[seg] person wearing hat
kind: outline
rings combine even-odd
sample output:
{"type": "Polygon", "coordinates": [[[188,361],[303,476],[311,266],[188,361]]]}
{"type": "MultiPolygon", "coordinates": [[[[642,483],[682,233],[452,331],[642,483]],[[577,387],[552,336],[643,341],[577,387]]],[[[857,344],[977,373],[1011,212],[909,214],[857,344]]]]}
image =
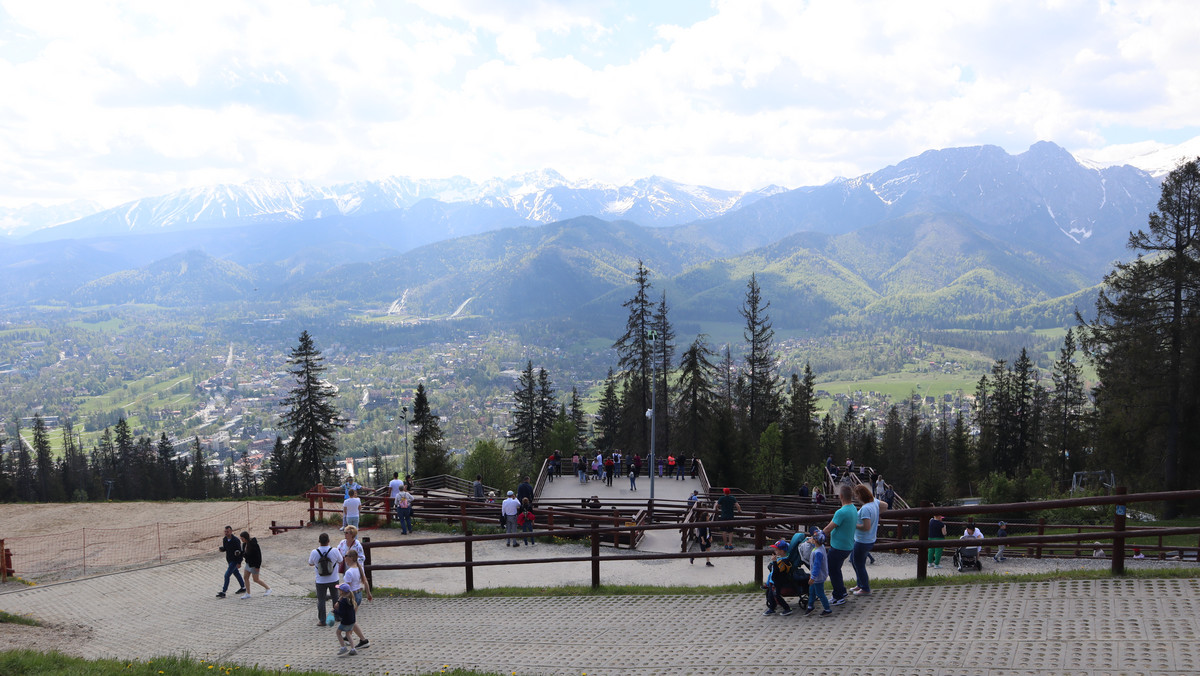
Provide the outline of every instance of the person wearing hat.
{"type": "Polygon", "coordinates": [[[809,601],[804,615],[811,615],[815,609],[815,603],[818,598],[822,602],[823,609],[820,616],[828,616],[832,614],[831,606],[824,590],[824,582],[828,577],[828,558],[824,544],[826,539],[824,531],[818,530],[808,539],[812,546],[809,585],[809,601]]]}
{"type": "MultiPolygon", "coordinates": [[[[731,489],[727,487],[723,489],[723,495],[716,501],[719,512],[719,519],[722,521],[729,521],[734,519],[735,510],[739,513],[742,511],[737,499],[731,493],[731,489]]],[[[732,525],[725,525],[721,527],[725,550],[733,550],[733,531],[734,529],[732,525]]]]}
{"type": "Polygon", "coordinates": [[[501,511],[501,520],[505,528],[506,532],[510,537],[506,539],[506,546],[520,546],[519,538],[516,535],[518,529],[517,516],[520,510],[521,502],[517,500],[513,491],[509,489],[506,499],[502,502],[501,511]]]}
{"type": "Polygon", "coordinates": [[[775,615],[777,605],[781,606],[783,610],[781,614],[786,617],[793,612],[780,590],[786,580],[782,579],[784,574],[778,568],[779,562],[787,556],[788,543],[782,539],[769,546],[773,558],[767,564],[767,578],[765,584],[767,609],[763,612],[764,616],[775,615]],[[778,583],[775,576],[779,576],[778,583]]]}
{"type": "Polygon", "coordinates": [[[339,623],[335,632],[339,643],[338,656],[357,654],[351,634],[358,630],[356,622],[356,606],[351,588],[348,584],[343,583],[337,587],[340,593],[340,597],[337,603],[337,614],[339,623]]]}
{"type": "MultiPolygon", "coordinates": [[[[1007,525],[1005,521],[998,521],[998,528],[996,536],[1000,538],[1008,537],[1007,525]]],[[[1001,544],[997,548],[997,552],[993,557],[994,561],[999,562],[1007,559],[1003,556],[1005,545],[1001,544]]]]}

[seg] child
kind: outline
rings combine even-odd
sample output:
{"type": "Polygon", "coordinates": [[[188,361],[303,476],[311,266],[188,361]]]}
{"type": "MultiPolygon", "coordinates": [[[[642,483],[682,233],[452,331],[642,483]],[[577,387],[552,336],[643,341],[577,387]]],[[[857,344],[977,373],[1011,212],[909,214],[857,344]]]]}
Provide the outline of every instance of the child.
{"type": "MultiPolygon", "coordinates": [[[[707,524],[710,517],[707,516],[702,518],[700,525],[695,531],[695,535],[701,552],[706,552],[712,547],[712,537],[711,530],[707,524]]],[[[706,567],[715,567],[710,558],[706,556],[706,567]]],[[[689,563],[694,564],[695,558],[691,557],[689,563]]]]}
{"type": "MultiPolygon", "coordinates": [[[[350,590],[355,609],[361,604],[364,590],[368,600],[374,600],[367,582],[356,550],[350,549],[346,554],[346,570],[342,586],[350,590]]],[[[364,649],[369,647],[369,642],[356,622],[347,623],[343,617],[342,624],[353,624],[352,630],[360,639],[357,645],[352,647],[358,649],[364,649]]]]}
{"type": "Polygon", "coordinates": [[[339,585],[340,597],[336,606],[337,610],[336,614],[339,619],[336,633],[339,644],[338,655],[356,655],[357,651],[353,644],[351,633],[358,630],[356,622],[356,610],[357,606],[354,601],[354,597],[349,585],[344,583],[339,585]]]}
{"type": "Polygon", "coordinates": [[[824,589],[824,582],[828,577],[828,563],[827,554],[824,546],[825,536],[823,531],[818,530],[808,539],[813,545],[811,557],[809,600],[805,615],[811,615],[815,608],[815,600],[819,598],[823,607],[822,616],[828,616],[832,614],[830,604],[824,589]]]}
{"type": "Polygon", "coordinates": [[[787,584],[788,580],[784,579],[784,572],[779,570],[778,565],[787,555],[788,543],[780,540],[770,546],[772,557],[767,566],[766,600],[768,609],[762,613],[766,616],[773,615],[777,604],[783,608],[782,616],[790,616],[793,612],[780,590],[787,584]]]}
{"type": "MultiPolygon", "coordinates": [[[[1008,532],[1006,526],[1007,525],[1005,521],[998,521],[998,528],[996,536],[1000,538],[1008,537],[1008,532]]],[[[997,547],[997,551],[993,558],[995,562],[1000,562],[1006,560],[1004,556],[1005,545],[1002,544],[997,547]]]]}

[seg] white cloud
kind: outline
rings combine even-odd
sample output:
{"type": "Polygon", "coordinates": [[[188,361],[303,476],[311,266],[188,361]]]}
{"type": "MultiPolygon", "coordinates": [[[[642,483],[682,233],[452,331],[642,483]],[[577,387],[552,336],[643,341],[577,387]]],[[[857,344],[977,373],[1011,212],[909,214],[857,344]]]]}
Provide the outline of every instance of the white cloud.
{"type": "Polygon", "coordinates": [[[64,2],[0,0],[0,193],[0,205],[85,198],[110,203],[198,184],[270,177],[332,182],[389,175],[491,177],[552,166],[569,176],[622,182],[652,173],[716,187],[751,188],[770,183],[801,185],[869,171],[933,147],[995,143],[1015,152],[1042,138],[1080,149],[1147,139],[1111,138],[1110,129],[1177,130],[1200,126],[1200,45],[1192,34],[1200,21],[1200,2],[1055,2],[714,2],[707,18],[670,18],[672,7],[663,4],[444,0],[368,5],[275,0],[260,3],[64,2]]]}

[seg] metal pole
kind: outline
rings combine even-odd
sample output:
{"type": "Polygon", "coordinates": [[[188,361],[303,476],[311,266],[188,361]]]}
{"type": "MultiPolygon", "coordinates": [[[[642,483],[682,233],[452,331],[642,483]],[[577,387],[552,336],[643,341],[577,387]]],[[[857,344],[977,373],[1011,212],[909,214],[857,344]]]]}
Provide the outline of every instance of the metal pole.
{"type": "MultiPolygon", "coordinates": [[[[653,500],[655,496],[655,478],[656,468],[655,447],[656,397],[656,367],[652,372],[652,398],[650,412],[651,425],[650,460],[650,499],[653,500]]],[[[650,335],[653,336],[653,331],[650,335]]]]}

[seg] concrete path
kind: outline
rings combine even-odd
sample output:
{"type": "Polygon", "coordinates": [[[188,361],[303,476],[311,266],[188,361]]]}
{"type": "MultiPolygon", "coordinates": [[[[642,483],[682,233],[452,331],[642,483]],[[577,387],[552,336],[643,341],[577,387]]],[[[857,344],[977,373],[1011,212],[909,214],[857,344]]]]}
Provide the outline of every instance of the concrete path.
{"type": "Polygon", "coordinates": [[[184,652],[203,659],[355,674],[436,673],[445,665],[509,674],[878,674],[1192,674],[1200,672],[1200,580],[1111,580],[1000,584],[883,590],[836,608],[831,617],[762,617],[763,603],[759,595],[576,598],[384,599],[365,604],[359,620],[373,645],[356,656],[337,658],[333,629],[316,627],[315,599],[308,599],[310,571],[301,564],[271,571],[272,597],[214,599],[223,566],[216,556],[123,573],[1,593],[0,610],[32,614],[48,622],[90,626],[90,636],[65,648],[86,657],[144,658],[184,652]]]}

